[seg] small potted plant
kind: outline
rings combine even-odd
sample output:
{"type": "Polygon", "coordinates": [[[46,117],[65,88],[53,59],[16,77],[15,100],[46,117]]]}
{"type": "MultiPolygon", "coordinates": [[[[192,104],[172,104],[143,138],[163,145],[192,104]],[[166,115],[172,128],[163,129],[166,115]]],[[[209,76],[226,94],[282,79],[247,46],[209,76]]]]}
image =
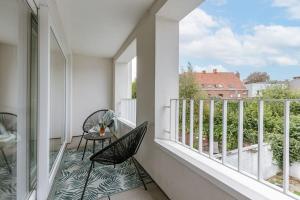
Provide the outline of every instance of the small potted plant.
{"type": "Polygon", "coordinates": [[[106,127],[104,122],[100,122],[99,125],[99,134],[100,136],[104,136],[105,135],[105,131],[106,127]]]}

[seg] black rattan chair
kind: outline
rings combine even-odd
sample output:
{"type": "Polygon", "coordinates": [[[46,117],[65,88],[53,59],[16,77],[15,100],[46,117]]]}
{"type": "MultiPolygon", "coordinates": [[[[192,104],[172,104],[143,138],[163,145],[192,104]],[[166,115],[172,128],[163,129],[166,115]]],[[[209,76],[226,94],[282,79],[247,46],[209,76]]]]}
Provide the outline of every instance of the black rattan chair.
{"type": "MultiPolygon", "coordinates": [[[[122,163],[130,158],[132,162],[133,162],[140,179],[142,182],[144,186],[145,190],[147,190],[146,184],[145,183],[141,175],[141,173],[138,167],[138,163],[137,162],[133,157],[137,152],[140,146],[145,134],[147,130],[147,128],[148,122],[144,122],[144,123],[134,129],[128,133],[112,143],[103,149],[98,152],[94,154],[90,157],[91,163],[88,173],[81,199],[82,200],[86,189],[90,174],[93,168],[95,162],[106,165],[114,165],[122,163]]],[[[108,198],[110,199],[109,195],[108,198]]]]}
{"type": "MultiPolygon", "coordinates": [[[[88,116],[85,120],[82,127],[83,131],[80,141],[78,145],[77,150],[78,150],[82,141],[84,134],[88,133],[90,129],[99,124],[99,121],[101,121],[103,117],[108,110],[109,109],[100,109],[102,110],[98,110],[88,116]]],[[[113,121],[112,123],[107,126],[110,127],[113,125],[113,121]]]]}
{"type": "MultiPolygon", "coordinates": [[[[0,112],[0,122],[4,127],[6,130],[12,133],[16,133],[17,129],[17,115],[10,113],[4,112],[0,112]]],[[[4,160],[10,173],[12,172],[11,168],[8,161],[5,153],[3,149],[5,147],[1,147],[0,145],[0,150],[4,160]]]]}

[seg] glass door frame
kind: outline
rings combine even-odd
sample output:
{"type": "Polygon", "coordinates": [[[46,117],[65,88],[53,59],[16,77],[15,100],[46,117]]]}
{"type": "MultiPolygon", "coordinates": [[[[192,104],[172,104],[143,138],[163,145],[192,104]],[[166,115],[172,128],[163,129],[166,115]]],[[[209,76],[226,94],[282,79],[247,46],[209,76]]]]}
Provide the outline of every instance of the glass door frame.
{"type": "MultiPolygon", "coordinates": [[[[49,169],[50,176],[50,180],[52,183],[51,179],[53,179],[54,179],[53,175],[55,176],[63,153],[66,145],[66,137],[67,131],[66,133],[67,127],[67,58],[64,53],[61,45],[55,33],[55,32],[51,25],[50,28],[50,38],[52,33],[55,40],[58,45],[60,51],[64,58],[64,105],[65,103],[64,110],[64,119],[65,123],[64,128],[63,138],[61,142],[61,147],[54,161],[53,165],[51,169],[49,169]]],[[[49,140],[49,162],[50,160],[50,138],[48,138],[49,140]]],[[[51,50],[50,52],[50,59],[51,57],[51,50]]],[[[50,74],[50,81],[51,79],[51,72],[50,74]]],[[[50,44],[50,50],[51,48],[51,42],[50,44]]],[[[50,98],[51,100],[51,92],[50,94],[50,98]]],[[[51,130],[51,125],[50,127],[50,132],[51,130]]],[[[51,101],[50,100],[50,105],[51,105],[51,101]]],[[[51,107],[50,108],[50,113],[51,111],[51,107]]],[[[51,132],[50,135],[48,136],[51,136],[51,132]]],[[[51,69],[51,64],[50,67],[51,69]]],[[[51,88],[51,83],[50,86],[51,88]]],[[[50,120],[51,122],[51,117],[50,120]]]]}
{"type": "Polygon", "coordinates": [[[32,13],[31,18],[30,44],[29,47],[30,49],[28,71],[28,122],[27,145],[27,162],[28,182],[28,186],[29,192],[33,192],[35,190],[37,182],[37,145],[38,139],[37,141],[38,127],[38,116],[39,110],[38,106],[39,100],[39,80],[38,82],[39,76],[38,55],[38,19],[36,15],[32,13]],[[32,143],[31,138],[33,129],[35,129],[36,144],[35,155],[35,164],[36,170],[35,175],[35,179],[32,183],[31,170],[31,158],[32,160],[31,153],[31,147],[32,143]],[[34,30],[36,33],[36,40],[37,38],[36,49],[37,54],[36,57],[36,66],[37,64],[36,69],[33,69],[33,59],[32,55],[33,51],[33,38],[34,30]],[[32,101],[31,103],[33,96],[33,89],[36,90],[36,104],[34,105],[36,110],[34,111],[37,113],[32,114],[32,101]],[[34,79],[36,79],[36,85],[33,85],[34,88],[32,88],[32,82],[30,82],[34,79]],[[36,70],[36,72],[35,77],[32,77],[32,70],[36,70]],[[33,123],[35,123],[34,127],[32,127],[32,120],[37,120],[33,123]],[[35,115],[35,119],[32,119],[32,115],[35,115]]]}
{"type": "MultiPolygon", "coordinates": [[[[20,34],[18,39],[20,43],[18,43],[19,47],[17,49],[18,85],[18,97],[17,104],[18,102],[17,115],[17,142],[16,146],[17,152],[17,160],[16,171],[17,175],[16,180],[17,180],[16,189],[16,199],[19,200],[29,199],[35,196],[35,188],[30,189],[29,185],[29,149],[28,140],[30,136],[29,121],[29,95],[30,79],[29,75],[31,67],[31,37],[32,19],[33,15],[37,21],[37,10],[33,9],[31,5],[26,0],[22,1],[17,0],[18,8],[17,16],[20,30],[27,31],[23,34],[20,34]]],[[[38,125],[38,118],[36,124],[38,125]]]]}

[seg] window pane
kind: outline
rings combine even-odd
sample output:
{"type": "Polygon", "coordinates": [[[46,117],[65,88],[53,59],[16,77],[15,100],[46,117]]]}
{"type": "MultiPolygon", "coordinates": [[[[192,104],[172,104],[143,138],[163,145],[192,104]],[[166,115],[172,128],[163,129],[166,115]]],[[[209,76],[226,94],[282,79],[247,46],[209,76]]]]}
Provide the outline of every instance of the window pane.
{"type": "MultiPolygon", "coordinates": [[[[29,110],[29,78],[28,72],[29,66],[30,50],[29,46],[31,19],[31,11],[25,1],[13,0],[0,0],[0,199],[6,200],[23,199],[29,192],[28,182],[29,180],[29,161],[28,141],[31,130],[28,125],[30,121],[29,110]]],[[[36,173],[30,177],[35,180],[36,173]]],[[[31,121],[36,123],[36,118],[31,121]]],[[[37,104],[37,102],[33,102],[32,105],[37,104]]],[[[37,149],[33,150],[35,154],[37,149]]]]}
{"type": "Polygon", "coordinates": [[[65,133],[65,109],[66,111],[65,104],[65,87],[66,67],[66,63],[65,58],[62,52],[53,32],[51,30],[51,36],[50,45],[51,49],[50,62],[50,103],[51,117],[50,121],[51,125],[50,130],[50,172],[52,167],[59,152],[64,141],[65,133]]]}

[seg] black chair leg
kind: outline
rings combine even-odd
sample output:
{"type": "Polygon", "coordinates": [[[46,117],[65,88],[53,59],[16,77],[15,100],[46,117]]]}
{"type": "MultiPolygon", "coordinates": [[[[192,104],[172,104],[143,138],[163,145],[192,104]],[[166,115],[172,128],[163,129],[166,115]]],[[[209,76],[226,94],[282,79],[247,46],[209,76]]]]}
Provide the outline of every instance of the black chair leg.
{"type": "MultiPolygon", "coordinates": [[[[93,142],[93,155],[95,152],[95,139],[93,142]]],[[[93,169],[94,167],[94,161],[93,163],[93,169]]]]}
{"type": "Polygon", "coordinates": [[[84,194],[86,189],[90,174],[93,168],[93,161],[90,166],[90,167],[87,178],[85,184],[83,192],[81,198],[81,200],[83,200],[84,194]]]}
{"type": "Polygon", "coordinates": [[[146,191],[147,189],[147,188],[145,183],[141,175],[141,173],[138,167],[138,164],[135,162],[137,162],[132,156],[131,160],[132,158],[132,162],[133,162],[135,167],[140,179],[142,182],[145,189],[146,191]]]}
{"type": "Polygon", "coordinates": [[[7,158],[3,150],[4,149],[0,149],[3,156],[5,162],[7,166],[9,173],[12,173],[12,171],[7,159],[7,158]]]}
{"type": "Polygon", "coordinates": [[[88,141],[87,139],[86,141],[83,154],[82,159],[83,160],[85,155],[87,143],[88,141]]]}
{"type": "Polygon", "coordinates": [[[80,141],[78,145],[77,150],[77,152],[79,148],[83,138],[84,134],[84,131],[81,137],[80,141]]]}
{"type": "Polygon", "coordinates": [[[93,155],[95,152],[95,140],[93,140],[93,155]]]}

